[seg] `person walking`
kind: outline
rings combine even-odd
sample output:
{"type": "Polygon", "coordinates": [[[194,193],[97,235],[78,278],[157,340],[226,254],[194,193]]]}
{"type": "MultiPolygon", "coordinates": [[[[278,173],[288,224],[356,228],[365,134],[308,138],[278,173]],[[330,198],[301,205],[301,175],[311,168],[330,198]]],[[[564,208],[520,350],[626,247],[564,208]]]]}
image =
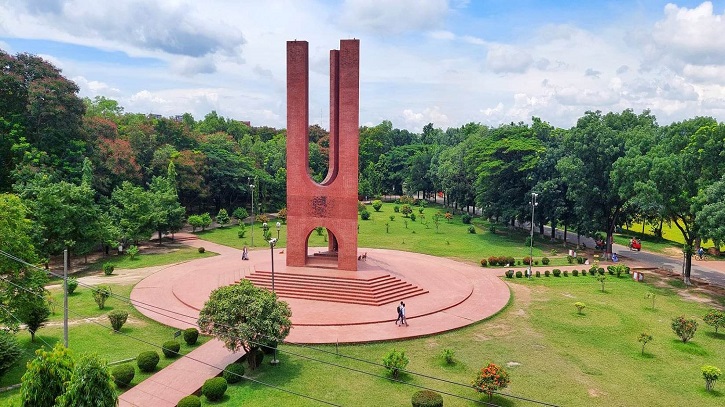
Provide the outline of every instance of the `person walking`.
{"type": "Polygon", "coordinates": [[[249,260],[248,253],[248,249],[245,245],[242,252],[242,260],[249,260]]]}
{"type": "Polygon", "coordinates": [[[401,301],[400,309],[401,311],[401,327],[404,323],[406,327],[408,325],[405,312],[405,306],[404,302],[401,301]]]}
{"type": "Polygon", "coordinates": [[[403,303],[401,300],[401,303],[397,306],[396,311],[397,309],[397,318],[395,322],[395,323],[397,327],[399,320],[400,322],[400,326],[402,326],[403,318],[402,307],[403,303]]]}

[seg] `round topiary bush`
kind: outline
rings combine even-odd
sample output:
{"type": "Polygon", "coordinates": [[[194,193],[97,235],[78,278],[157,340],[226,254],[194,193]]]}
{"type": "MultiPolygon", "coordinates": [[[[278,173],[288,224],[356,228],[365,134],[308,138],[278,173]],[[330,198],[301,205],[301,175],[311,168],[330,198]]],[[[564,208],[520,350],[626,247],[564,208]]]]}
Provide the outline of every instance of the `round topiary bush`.
{"type": "Polygon", "coordinates": [[[433,391],[427,390],[421,390],[413,394],[412,399],[412,407],[443,407],[443,399],[441,395],[433,391]]]}
{"type": "Polygon", "coordinates": [[[177,356],[180,349],[180,344],[178,341],[174,340],[170,340],[165,342],[164,342],[162,346],[162,351],[167,358],[173,358],[177,356]]]}
{"type": "Polygon", "coordinates": [[[156,351],[146,351],[141,353],[137,357],[137,365],[141,371],[149,373],[154,371],[159,362],[160,358],[156,351]]]}
{"type": "Polygon", "coordinates": [[[463,224],[470,224],[472,219],[472,217],[470,214],[466,213],[465,213],[461,216],[461,220],[463,224]]]}
{"type": "Polygon", "coordinates": [[[514,271],[513,270],[509,270],[505,272],[505,276],[508,278],[513,278],[514,274],[514,271]]]}
{"type": "Polygon", "coordinates": [[[183,398],[178,402],[177,407],[201,407],[201,402],[199,397],[195,395],[190,395],[183,398]]]}
{"type": "Polygon", "coordinates": [[[516,271],[515,275],[517,279],[518,278],[522,278],[523,276],[522,272],[520,271],[516,271]]]}
{"type": "Polygon", "coordinates": [[[549,277],[550,276],[550,272],[549,270],[545,270],[544,274],[545,274],[546,277],[549,277]]]}
{"type": "Polygon", "coordinates": [[[108,314],[108,318],[111,324],[114,331],[118,333],[126,322],[128,317],[128,312],[120,310],[113,310],[108,314]]]}
{"type": "Polygon", "coordinates": [[[114,367],[111,372],[113,379],[115,383],[118,387],[126,387],[130,384],[133,379],[135,375],[135,370],[133,366],[129,364],[123,364],[114,367]]]}
{"type": "Polygon", "coordinates": [[[552,274],[553,272],[554,277],[560,277],[561,273],[561,270],[559,269],[553,269],[552,274]]]}
{"type": "Polygon", "coordinates": [[[216,377],[206,380],[203,385],[201,392],[209,401],[218,401],[222,399],[227,389],[227,381],[222,377],[216,377]]]}
{"type": "Polygon", "coordinates": [[[545,265],[549,265],[550,261],[551,260],[547,257],[543,257],[542,260],[542,264],[545,265]]]}
{"type": "Polygon", "coordinates": [[[364,220],[369,220],[371,215],[369,211],[365,210],[364,210],[360,212],[361,219],[364,220]]]}
{"type": "Polygon", "coordinates": [[[67,279],[67,285],[68,295],[72,295],[78,286],[78,282],[76,278],[75,277],[71,277],[67,279]]]}
{"type": "Polygon", "coordinates": [[[480,263],[482,267],[486,267],[488,263],[486,259],[481,259],[480,263]]]}
{"type": "Polygon", "coordinates": [[[239,363],[233,363],[228,365],[225,369],[223,373],[223,378],[230,384],[236,383],[241,381],[245,372],[245,368],[243,364],[239,363]]]}
{"type": "Polygon", "coordinates": [[[537,276],[535,277],[540,277],[541,275],[540,271],[536,271],[535,275],[537,276]]]}
{"type": "Polygon", "coordinates": [[[183,338],[186,344],[192,346],[190,345],[195,345],[198,339],[199,333],[198,329],[194,328],[189,328],[183,331],[183,338]]]}
{"type": "Polygon", "coordinates": [[[579,271],[577,269],[573,269],[575,270],[572,270],[572,274],[574,277],[578,276],[579,271]]]}
{"type": "Polygon", "coordinates": [[[199,253],[205,253],[205,248],[203,247],[199,247],[198,250],[199,253]]]}

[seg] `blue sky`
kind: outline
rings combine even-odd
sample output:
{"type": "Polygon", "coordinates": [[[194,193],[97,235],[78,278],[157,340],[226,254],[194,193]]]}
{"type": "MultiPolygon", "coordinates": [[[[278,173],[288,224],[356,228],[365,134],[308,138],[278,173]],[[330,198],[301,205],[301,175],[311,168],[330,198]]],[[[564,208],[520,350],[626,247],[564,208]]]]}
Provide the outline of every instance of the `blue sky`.
{"type": "Polygon", "coordinates": [[[725,1],[666,1],[404,0],[291,0],[247,1],[117,0],[109,3],[90,0],[0,0],[0,49],[10,53],[30,52],[50,60],[81,87],[81,97],[101,95],[118,100],[126,111],[172,115],[189,112],[199,119],[212,110],[228,117],[281,128],[286,126],[285,85],[285,41],[297,39],[310,41],[310,120],[327,127],[328,99],[327,57],[343,37],[361,39],[361,124],[374,125],[390,119],[395,127],[418,131],[429,122],[442,129],[475,121],[489,125],[525,121],[535,115],[560,127],[571,127],[585,111],[652,110],[661,124],[707,114],[721,121],[725,111],[725,1]]]}

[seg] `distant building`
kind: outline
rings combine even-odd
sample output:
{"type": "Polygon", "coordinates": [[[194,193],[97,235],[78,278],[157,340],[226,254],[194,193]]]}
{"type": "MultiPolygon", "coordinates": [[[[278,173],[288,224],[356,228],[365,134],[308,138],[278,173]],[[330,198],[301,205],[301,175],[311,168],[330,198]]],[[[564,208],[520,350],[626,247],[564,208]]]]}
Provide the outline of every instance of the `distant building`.
{"type": "Polygon", "coordinates": [[[149,113],[147,116],[148,118],[157,119],[162,119],[163,117],[162,115],[158,114],[149,113]]]}
{"type": "Polygon", "coordinates": [[[170,117],[173,121],[178,122],[182,122],[183,120],[184,115],[175,115],[170,117]]]}

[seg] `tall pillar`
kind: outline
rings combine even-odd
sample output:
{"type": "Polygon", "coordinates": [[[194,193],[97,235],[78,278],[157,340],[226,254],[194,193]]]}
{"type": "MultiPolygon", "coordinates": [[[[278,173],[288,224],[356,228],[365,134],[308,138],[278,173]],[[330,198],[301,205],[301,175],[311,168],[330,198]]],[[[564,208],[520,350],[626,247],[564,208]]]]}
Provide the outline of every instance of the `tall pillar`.
{"type": "Polygon", "coordinates": [[[307,243],[309,235],[318,226],[325,227],[330,234],[328,250],[337,249],[338,269],[357,270],[357,230],[359,110],[359,40],[340,40],[340,50],[330,51],[330,154],[328,174],[322,183],[316,183],[309,175],[309,133],[309,62],[308,43],[304,41],[288,41],[287,46],[287,196],[288,223],[287,266],[304,266],[307,262],[307,243]]]}

